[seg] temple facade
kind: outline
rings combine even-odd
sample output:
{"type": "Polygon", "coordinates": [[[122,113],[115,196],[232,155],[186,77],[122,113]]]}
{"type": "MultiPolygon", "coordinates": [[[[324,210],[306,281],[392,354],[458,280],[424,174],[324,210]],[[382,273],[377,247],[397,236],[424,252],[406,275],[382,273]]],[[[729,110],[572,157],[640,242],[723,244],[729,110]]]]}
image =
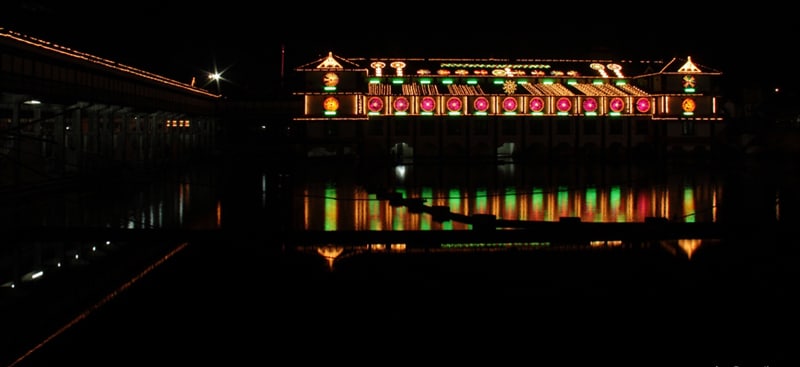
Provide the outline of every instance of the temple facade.
{"type": "Polygon", "coordinates": [[[674,157],[706,157],[721,153],[725,122],[718,108],[719,100],[717,84],[721,72],[697,63],[690,57],[659,61],[552,59],[415,59],[345,58],[329,53],[324,57],[296,68],[301,85],[293,94],[301,96],[303,109],[292,118],[291,127],[297,138],[293,153],[306,157],[354,157],[401,162],[450,159],[515,160],[605,160],[668,159],[674,157]]]}

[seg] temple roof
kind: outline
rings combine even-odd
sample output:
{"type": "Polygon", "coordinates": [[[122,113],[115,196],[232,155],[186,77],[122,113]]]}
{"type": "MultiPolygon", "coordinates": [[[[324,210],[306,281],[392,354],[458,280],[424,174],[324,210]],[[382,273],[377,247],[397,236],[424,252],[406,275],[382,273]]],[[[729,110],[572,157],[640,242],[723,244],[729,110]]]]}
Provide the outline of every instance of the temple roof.
{"type": "Polygon", "coordinates": [[[673,58],[667,61],[653,60],[571,59],[508,59],[488,58],[484,59],[446,58],[383,58],[379,57],[361,58],[344,58],[329,52],[326,56],[301,66],[296,70],[323,69],[355,69],[364,70],[371,76],[407,76],[411,75],[422,76],[426,75],[437,76],[493,76],[516,77],[527,76],[544,77],[548,76],[559,77],[594,78],[627,78],[659,73],[704,74],[722,74],[718,70],[696,63],[690,58],[673,58]]]}

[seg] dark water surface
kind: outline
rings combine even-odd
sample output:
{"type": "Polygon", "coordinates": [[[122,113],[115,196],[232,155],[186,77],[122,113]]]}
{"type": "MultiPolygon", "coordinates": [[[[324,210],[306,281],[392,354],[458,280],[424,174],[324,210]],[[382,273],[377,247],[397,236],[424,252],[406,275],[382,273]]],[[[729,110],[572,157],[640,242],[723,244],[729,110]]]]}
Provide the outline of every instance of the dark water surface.
{"type": "Polygon", "coordinates": [[[456,163],[445,165],[372,166],[355,161],[297,165],[273,160],[257,168],[249,162],[179,168],[157,176],[132,175],[116,180],[83,183],[68,190],[5,198],[0,216],[6,228],[43,227],[224,229],[229,236],[181,241],[174,238],[146,242],[12,241],[3,249],[0,278],[3,315],[0,361],[4,366],[73,365],[302,365],[312,363],[375,365],[465,364],[574,366],[609,365],[783,366],[796,356],[798,254],[796,238],[764,229],[799,222],[796,167],[738,162],[730,165],[662,164],[655,166],[606,166],[456,163]],[[557,242],[536,238],[516,243],[447,241],[447,234],[474,229],[462,220],[440,220],[379,196],[387,191],[445,209],[457,219],[477,214],[518,221],[558,221],[566,216],[585,222],[640,222],[652,217],[687,223],[733,223],[742,228],[734,237],[647,241],[557,242]],[[294,242],[291,236],[256,236],[254,232],[351,231],[419,231],[437,233],[431,243],[294,242]],[[40,270],[44,276],[30,280],[40,270]]]}

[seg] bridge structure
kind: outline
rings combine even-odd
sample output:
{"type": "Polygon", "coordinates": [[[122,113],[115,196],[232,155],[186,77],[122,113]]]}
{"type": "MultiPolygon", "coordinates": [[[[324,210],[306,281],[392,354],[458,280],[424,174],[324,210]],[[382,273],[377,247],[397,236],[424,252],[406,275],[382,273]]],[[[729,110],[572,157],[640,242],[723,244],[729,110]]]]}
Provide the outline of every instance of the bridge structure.
{"type": "Polygon", "coordinates": [[[0,27],[0,190],[26,189],[90,173],[105,172],[119,168],[149,168],[215,154],[222,96],[194,86],[192,82],[180,82],[153,73],[12,31],[0,27]]]}

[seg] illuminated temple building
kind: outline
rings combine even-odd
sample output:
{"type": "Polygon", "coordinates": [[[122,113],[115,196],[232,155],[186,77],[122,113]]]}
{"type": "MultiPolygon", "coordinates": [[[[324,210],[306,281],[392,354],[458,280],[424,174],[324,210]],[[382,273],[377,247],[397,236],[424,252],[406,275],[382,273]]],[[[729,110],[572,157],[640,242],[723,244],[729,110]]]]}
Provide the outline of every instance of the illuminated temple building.
{"type": "Polygon", "coordinates": [[[690,57],[659,61],[551,59],[527,59],[345,58],[329,53],[326,57],[295,68],[303,87],[293,93],[303,97],[303,111],[292,118],[292,129],[298,138],[295,154],[311,157],[324,156],[352,156],[403,161],[450,158],[485,159],[616,159],[712,156],[716,153],[726,124],[719,110],[718,82],[721,72],[697,63],[690,57]]]}

